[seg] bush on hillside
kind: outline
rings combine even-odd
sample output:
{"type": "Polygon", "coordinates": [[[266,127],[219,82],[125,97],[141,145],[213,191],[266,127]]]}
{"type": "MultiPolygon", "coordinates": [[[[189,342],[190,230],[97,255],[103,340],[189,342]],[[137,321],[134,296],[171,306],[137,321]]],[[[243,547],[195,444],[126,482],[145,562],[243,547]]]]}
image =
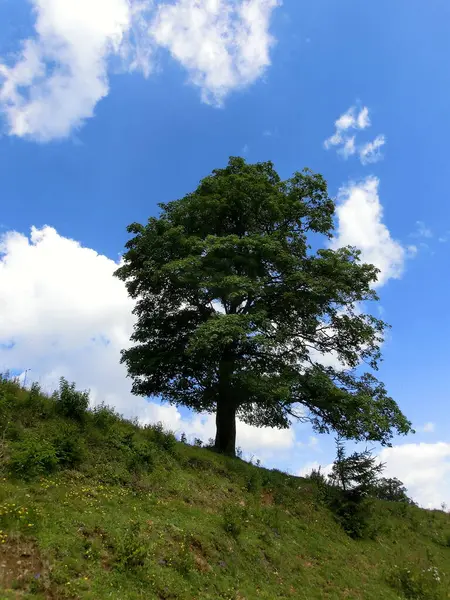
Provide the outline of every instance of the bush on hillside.
{"type": "Polygon", "coordinates": [[[56,403],[56,410],[61,415],[79,422],[84,422],[89,405],[89,392],[76,390],[75,383],[70,383],[63,377],[60,378],[59,390],[54,393],[53,397],[56,403]]]}
{"type": "Polygon", "coordinates": [[[8,465],[8,470],[13,475],[25,479],[30,479],[40,475],[44,475],[49,474],[56,470],[59,462],[58,456],[55,448],[51,442],[33,435],[29,435],[24,439],[11,444],[8,465]]]}
{"type": "Polygon", "coordinates": [[[81,436],[77,427],[71,423],[60,423],[58,429],[58,431],[52,440],[52,444],[55,449],[59,464],[64,467],[69,468],[73,468],[79,466],[83,461],[86,454],[84,440],[81,436]]]}
{"type": "Polygon", "coordinates": [[[313,470],[309,477],[317,486],[317,495],[318,501],[326,505],[332,512],[336,520],[350,537],[357,539],[375,538],[380,526],[375,516],[374,503],[371,493],[384,466],[383,464],[377,464],[376,460],[368,450],[360,453],[356,452],[346,457],[344,445],[341,440],[337,440],[337,456],[330,474],[327,479],[320,470],[313,470]]]}
{"type": "Polygon", "coordinates": [[[121,419],[121,416],[112,408],[103,403],[102,403],[92,408],[92,419],[95,426],[101,430],[104,431],[108,430],[114,423],[121,419]]]}
{"type": "Polygon", "coordinates": [[[448,586],[445,581],[442,573],[434,566],[429,566],[425,568],[410,566],[394,566],[393,570],[388,574],[387,579],[390,586],[399,594],[409,600],[444,600],[448,598],[448,586]]]}
{"type": "Polygon", "coordinates": [[[144,433],[146,437],[158,447],[168,453],[172,455],[175,451],[177,442],[175,435],[169,431],[165,431],[163,424],[159,421],[157,424],[153,424],[144,426],[144,433]]]}
{"type": "Polygon", "coordinates": [[[136,521],[131,523],[121,537],[117,541],[115,545],[115,566],[120,569],[133,570],[143,566],[148,555],[148,549],[143,536],[142,536],[140,523],[136,521]]]}
{"type": "Polygon", "coordinates": [[[409,504],[414,504],[413,500],[407,495],[407,490],[403,483],[396,478],[380,478],[374,485],[371,491],[371,495],[381,500],[384,500],[398,502],[403,502],[409,504]]]}

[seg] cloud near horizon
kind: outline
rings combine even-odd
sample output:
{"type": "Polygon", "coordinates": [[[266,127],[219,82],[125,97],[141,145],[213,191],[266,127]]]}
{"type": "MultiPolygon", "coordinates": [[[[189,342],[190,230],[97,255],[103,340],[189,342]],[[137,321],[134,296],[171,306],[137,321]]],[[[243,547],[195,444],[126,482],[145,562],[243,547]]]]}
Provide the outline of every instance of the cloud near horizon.
{"type": "MultiPolygon", "coordinates": [[[[10,369],[24,372],[28,368],[28,381],[39,381],[45,391],[49,392],[56,388],[60,375],[76,383],[78,389],[89,389],[92,404],[106,402],[128,418],[137,417],[142,423],[159,422],[178,433],[185,432],[191,440],[197,436],[206,442],[215,432],[215,415],[181,413],[176,407],[132,395],[125,366],[119,364],[120,350],[128,345],[134,322],[132,311],[134,303],[128,296],[124,283],[112,276],[119,263],[58,234],[54,228],[46,227],[39,229],[33,227],[29,237],[11,230],[0,237],[0,372],[10,369]]],[[[380,458],[388,463],[388,475],[400,477],[422,505],[438,507],[442,501],[450,502],[450,486],[441,487],[441,476],[450,470],[450,444],[442,442],[437,444],[406,444],[381,451],[380,458]]],[[[311,466],[317,467],[318,440],[304,424],[286,430],[253,427],[239,422],[237,426],[237,438],[247,457],[255,454],[264,464],[291,469],[302,475],[310,471],[311,466]]],[[[423,429],[432,432],[431,424],[426,424],[423,429]]]]}
{"type": "Polygon", "coordinates": [[[254,83],[270,64],[269,51],[275,40],[269,32],[272,11],[281,4],[279,0],[177,0],[173,3],[155,2],[151,0],[78,0],[74,3],[57,0],[31,0],[33,11],[36,15],[34,36],[22,41],[19,53],[12,62],[0,57],[0,111],[6,119],[7,134],[44,142],[67,137],[94,116],[96,106],[109,92],[109,75],[113,61],[120,61],[124,72],[140,71],[147,77],[154,68],[157,50],[163,48],[187,70],[190,83],[200,88],[202,101],[220,106],[230,92],[254,83]]]}
{"type": "MultiPolygon", "coordinates": [[[[89,389],[92,404],[104,402],[129,418],[137,417],[142,423],[162,421],[166,427],[179,433],[184,432],[191,438],[198,437],[206,441],[215,434],[215,419],[213,415],[184,415],[175,407],[131,395],[131,381],[127,378],[126,367],[120,362],[120,350],[128,346],[134,323],[133,304],[122,281],[112,276],[119,264],[71,239],[60,236],[52,227],[32,228],[30,237],[11,231],[0,237],[0,373],[8,370],[23,371],[29,368],[28,381],[39,381],[45,391],[50,392],[55,389],[61,376],[75,382],[79,389],[89,389]]],[[[237,431],[238,443],[248,452],[255,452],[267,457],[274,451],[287,451],[295,445],[295,431],[253,427],[238,422],[237,431]]]]}

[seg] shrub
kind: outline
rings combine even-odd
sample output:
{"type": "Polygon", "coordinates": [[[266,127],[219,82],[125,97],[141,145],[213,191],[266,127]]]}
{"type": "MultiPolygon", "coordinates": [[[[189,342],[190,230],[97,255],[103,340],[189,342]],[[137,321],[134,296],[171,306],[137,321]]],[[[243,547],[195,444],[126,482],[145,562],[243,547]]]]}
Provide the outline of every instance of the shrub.
{"type": "Polygon", "coordinates": [[[233,505],[226,505],[223,511],[223,527],[226,532],[236,539],[238,538],[242,531],[242,524],[245,520],[245,516],[244,511],[240,507],[233,505]]]}
{"type": "Polygon", "coordinates": [[[83,460],[85,456],[85,448],[83,439],[76,427],[72,426],[69,424],[65,423],[60,425],[59,431],[55,436],[52,441],[53,446],[55,449],[58,461],[62,466],[70,468],[78,466],[83,460]]]}
{"type": "Polygon", "coordinates": [[[255,470],[251,473],[247,479],[245,487],[248,492],[257,495],[261,493],[262,485],[262,481],[261,476],[259,472],[255,470]]]}
{"type": "Polygon", "coordinates": [[[31,415],[35,418],[45,418],[49,416],[49,403],[48,399],[43,396],[40,386],[37,382],[33,382],[29,391],[26,403],[26,407],[31,415]]]}
{"type": "Polygon", "coordinates": [[[342,527],[347,534],[354,539],[373,539],[376,537],[379,527],[373,508],[373,500],[363,494],[358,490],[342,490],[338,488],[330,488],[325,495],[325,501],[327,505],[331,510],[336,520],[342,527]]]}
{"type": "Polygon", "coordinates": [[[116,567],[123,569],[135,569],[144,565],[148,554],[148,551],[144,540],[141,533],[141,527],[139,522],[132,522],[127,529],[121,539],[117,542],[115,547],[116,561],[115,560],[116,567]]]}
{"type": "Polygon", "coordinates": [[[138,473],[143,471],[148,472],[153,470],[155,462],[155,449],[151,442],[144,440],[136,440],[130,448],[129,456],[127,461],[127,465],[130,471],[134,473],[138,473]]]}
{"type": "Polygon", "coordinates": [[[402,482],[396,478],[380,478],[374,485],[370,494],[379,499],[396,502],[401,502],[409,504],[413,504],[413,501],[408,497],[406,488],[402,482]]]}
{"type": "Polygon", "coordinates": [[[180,544],[179,548],[172,554],[171,561],[172,566],[178,571],[181,575],[186,576],[195,569],[195,563],[194,556],[190,549],[190,540],[188,536],[184,536],[180,544]]]}
{"type": "Polygon", "coordinates": [[[116,413],[114,409],[102,403],[93,408],[92,411],[93,421],[95,426],[104,431],[108,430],[114,423],[120,419],[120,415],[116,413]]]}
{"type": "Polygon", "coordinates": [[[154,425],[148,425],[144,427],[144,431],[149,439],[157,446],[161,449],[170,454],[174,454],[177,442],[175,435],[171,432],[165,431],[162,423],[158,423],[154,425]]]}
{"type": "Polygon", "coordinates": [[[355,452],[347,457],[343,443],[338,438],[337,443],[337,458],[333,465],[332,471],[327,481],[318,470],[311,478],[317,483],[319,492],[319,499],[328,506],[337,521],[348,535],[354,539],[375,538],[380,527],[373,509],[374,502],[370,495],[376,484],[379,474],[384,470],[384,465],[378,462],[368,449],[361,453],[355,452]]]}
{"type": "Polygon", "coordinates": [[[401,567],[395,566],[393,570],[388,574],[387,579],[390,586],[399,594],[408,599],[415,600],[443,600],[447,598],[447,587],[442,576],[436,567],[430,566],[427,568],[401,567]]]}
{"type": "Polygon", "coordinates": [[[57,412],[62,415],[80,422],[84,421],[89,404],[89,394],[86,390],[82,392],[75,389],[75,383],[70,384],[63,376],[60,380],[59,390],[53,395],[56,402],[56,406],[57,412]]]}
{"type": "Polygon", "coordinates": [[[8,469],[12,475],[26,479],[53,472],[57,468],[59,460],[54,446],[48,440],[42,439],[32,436],[23,440],[16,442],[11,445],[9,461],[8,462],[8,469]]]}

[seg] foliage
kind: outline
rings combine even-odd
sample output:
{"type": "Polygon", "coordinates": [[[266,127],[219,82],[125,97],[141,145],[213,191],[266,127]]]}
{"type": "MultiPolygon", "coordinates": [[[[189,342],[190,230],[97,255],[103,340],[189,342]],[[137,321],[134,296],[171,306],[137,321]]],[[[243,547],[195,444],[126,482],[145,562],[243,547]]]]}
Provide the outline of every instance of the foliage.
{"type": "Polygon", "coordinates": [[[11,444],[8,466],[9,472],[15,476],[21,477],[24,479],[29,479],[44,474],[49,474],[56,470],[59,461],[55,447],[47,440],[41,439],[34,435],[29,435],[24,439],[11,444]]]}
{"type": "Polygon", "coordinates": [[[128,526],[125,532],[117,542],[115,553],[116,562],[115,563],[118,568],[125,569],[135,569],[144,565],[148,554],[148,550],[141,534],[141,527],[139,522],[135,521],[128,526]]]}
{"type": "Polygon", "coordinates": [[[223,511],[223,527],[226,532],[236,539],[238,538],[242,531],[242,525],[244,520],[244,516],[243,511],[241,507],[230,504],[226,506],[223,511]]]}
{"type": "Polygon", "coordinates": [[[396,478],[380,478],[373,487],[371,494],[378,499],[397,502],[403,502],[409,504],[413,503],[412,499],[408,496],[406,488],[402,482],[396,478]]]}
{"type": "Polygon", "coordinates": [[[378,480],[379,475],[383,472],[385,464],[377,463],[376,459],[368,449],[360,453],[354,452],[350,456],[346,456],[343,441],[338,439],[336,443],[337,445],[337,454],[335,462],[333,464],[332,471],[329,477],[331,484],[340,488],[344,491],[356,490],[362,496],[366,496],[371,493],[378,480]]]}
{"type": "Polygon", "coordinates": [[[324,179],[308,170],[296,173],[289,179],[282,182],[271,162],[248,164],[241,158],[231,158],[226,168],[217,170],[201,181],[197,189],[180,200],[160,205],[160,217],[151,217],[145,226],[133,222],[127,231],[134,236],[127,242],[123,265],[116,272],[136,302],[137,321],[130,348],[123,351],[122,358],[133,381],[133,393],[145,396],[161,396],[164,400],[200,411],[217,412],[216,448],[222,452],[235,454],[236,416],[250,425],[286,428],[295,417],[309,420],[318,432],[336,431],[346,438],[389,443],[394,431],[406,435],[411,426],[380,382],[370,373],[357,374],[355,368],[363,361],[376,370],[386,323],[355,308],[377,297],[372,288],[379,272],[374,266],[360,263],[360,252],[354,248],[330,249],[335,205],[329,197],[324,179]],[[346,369],[324,366],[320,356],[334,352],[346,369]],[[312,251],[319,239],[325,240],[325,248],[312,251]]]}
{"type": "Polygon", "coordinates": [[[378,479],[384,468],[384,464],[378,463],[369,450],[360,453],[354,452],[350,456],[346,456],[344,444],[338,438],[337,443],[337,456],[327,481],[319,470],[312,473],[310,477],[317,485],[319,494],[319,499],[326,504],[340,524],[349,536],[355,539],[374,538],[378,532],[380,524],[375,517],[374,502],[371,496],[378,479]]]}
{"type": "Polygon", "coordinates": [[[52,440],[52,444],[55,450],[58,462],[61,466],[71,468],[75,467],[82,463],[85,456],[84,440],[80,434],[79,430],[74,424],[66,423],[61,423],[55,436],[52,440]]]}
{"type": "Polygon", "coordinates": [[[165,431],[162,423],[158,423],[153,425],[149,425],[144,427],[144,431],[150,440],[157,446],[161,449],[169,453],[174,453],[177,443],[175,435],[171,432],[165,431]]]}
{"type": "Polygon", "coordinates": [[[70,384],[63,376],[60,380],[59,390],[55,392],[56,410],[62,415],[78,421],[83,421],[84,418],[89,405],[89,393],[85,391],[83,392],[76,390],[74,382],[70,384]]]}
{"type": "Polygon", "coordinates": [[[448,587],[445,583],[443,576],[437,567],[431,566],[424,568],[416,567],[412,566],[404,567],[395,566],[388,576],[388,581],[392,588],[405,598],[413,600],[443,600],[448,598],[448,587]]]}
{"type": "MultiPolygon", "coordinates": [[[[373,517],[386,523],[375,542],[354,540],[341,530],[328,506],[314,501],[315,482],[278,471],[260,468],[241,460],[179,442],[155,443],[152,428],[144,428],[108,410],[99,420],[96,409],[87,410],[82,422],[60,415],[55,400],[42,395],[30,401],[30,392],[14,382],[0,382],[2,422],[14,421],[17,426],[14,440],[5,438],[6,461],[19,445],[36,444],[40,449],[53,447],[58,461],[56,470],[31,478],[21,471],[18,477],[4,468],[0,483],[0,563],[9,567],[0,571],[0,598],[6,598],[119,598],[125,600],[152,598],[171,600],[248,600],[350,598],[369,600],[397,600],[405,594],[388,582],[385,570],[393,565],[420,565],[420,570],[437,567],[440,580],[441,600],[448,592],[445,574],[450,572],[450,553],[443,546],[450,524],[450,516],[440,511],[426,511],[402,502],[373,501],[373,517]],[[57,437],[61,432],[82,443],[83,455],[71,466],[58,459],[57,437]],[[34,417],[35,399],[46,408],[40,417],[34,417]],[[137,458],[149,451],[151,456],[151,467],[137,458]]],[[[407,567],[416,577],[418,567],[407,567]]],[[[163,440],[164,433],[158,429],[157,438],[163,440]]],[[[328,489],[341,489],[326,483],[328,489]]]]}

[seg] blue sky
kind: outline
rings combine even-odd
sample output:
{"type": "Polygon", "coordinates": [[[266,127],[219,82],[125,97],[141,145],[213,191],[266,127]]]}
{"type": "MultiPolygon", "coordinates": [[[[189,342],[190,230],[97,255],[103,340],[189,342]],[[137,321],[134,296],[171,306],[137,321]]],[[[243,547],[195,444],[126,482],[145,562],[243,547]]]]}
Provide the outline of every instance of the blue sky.
{"type": "MultiPolygon", "coordinates": [[[[131,305],[120,282],[111,277],[126,239],[125,225],[157,213],[157,203],[179,198],[195,187],[200,178],[226,163],[230,155],[244,155],[248,161],[271,160],[284,178],[306,166],[324,175],[338,203],[336,244],[363,244],[363,256],[382,268],[379,290],[382,316],[393,326],[386,343],[380,377],[417,428],[417,435],[395,441],[394,449],[381,452],[390,473],[402,478],[422,505],[450,504],[450,446],[447,373],[450,326],[444,310],[450,300],[447,276],[450,236],[448,160],[450,71],[448,67],[450,8],[447,2],[408,2],[340,0],[166,0],[80,0],[74,4],[57,0],[0,0],[0,177],[1,187],[0,235],[0,369],[30,370],[49,389],[61,374],[92,390],[93,401],[107,399],[122,411],[152,420],[161,418],[171,427],[208,439],[213,422],[130,396],[123,370],[117,367],[119,349],[126,344],[132,326],[131,305]]],[[[299,472],[315,463],[329,464],[333,457],[333,441],[299,426],[288,432],[257,431],[241,425],[239,439],[244,449],[269,464],[299,472]]]]}

